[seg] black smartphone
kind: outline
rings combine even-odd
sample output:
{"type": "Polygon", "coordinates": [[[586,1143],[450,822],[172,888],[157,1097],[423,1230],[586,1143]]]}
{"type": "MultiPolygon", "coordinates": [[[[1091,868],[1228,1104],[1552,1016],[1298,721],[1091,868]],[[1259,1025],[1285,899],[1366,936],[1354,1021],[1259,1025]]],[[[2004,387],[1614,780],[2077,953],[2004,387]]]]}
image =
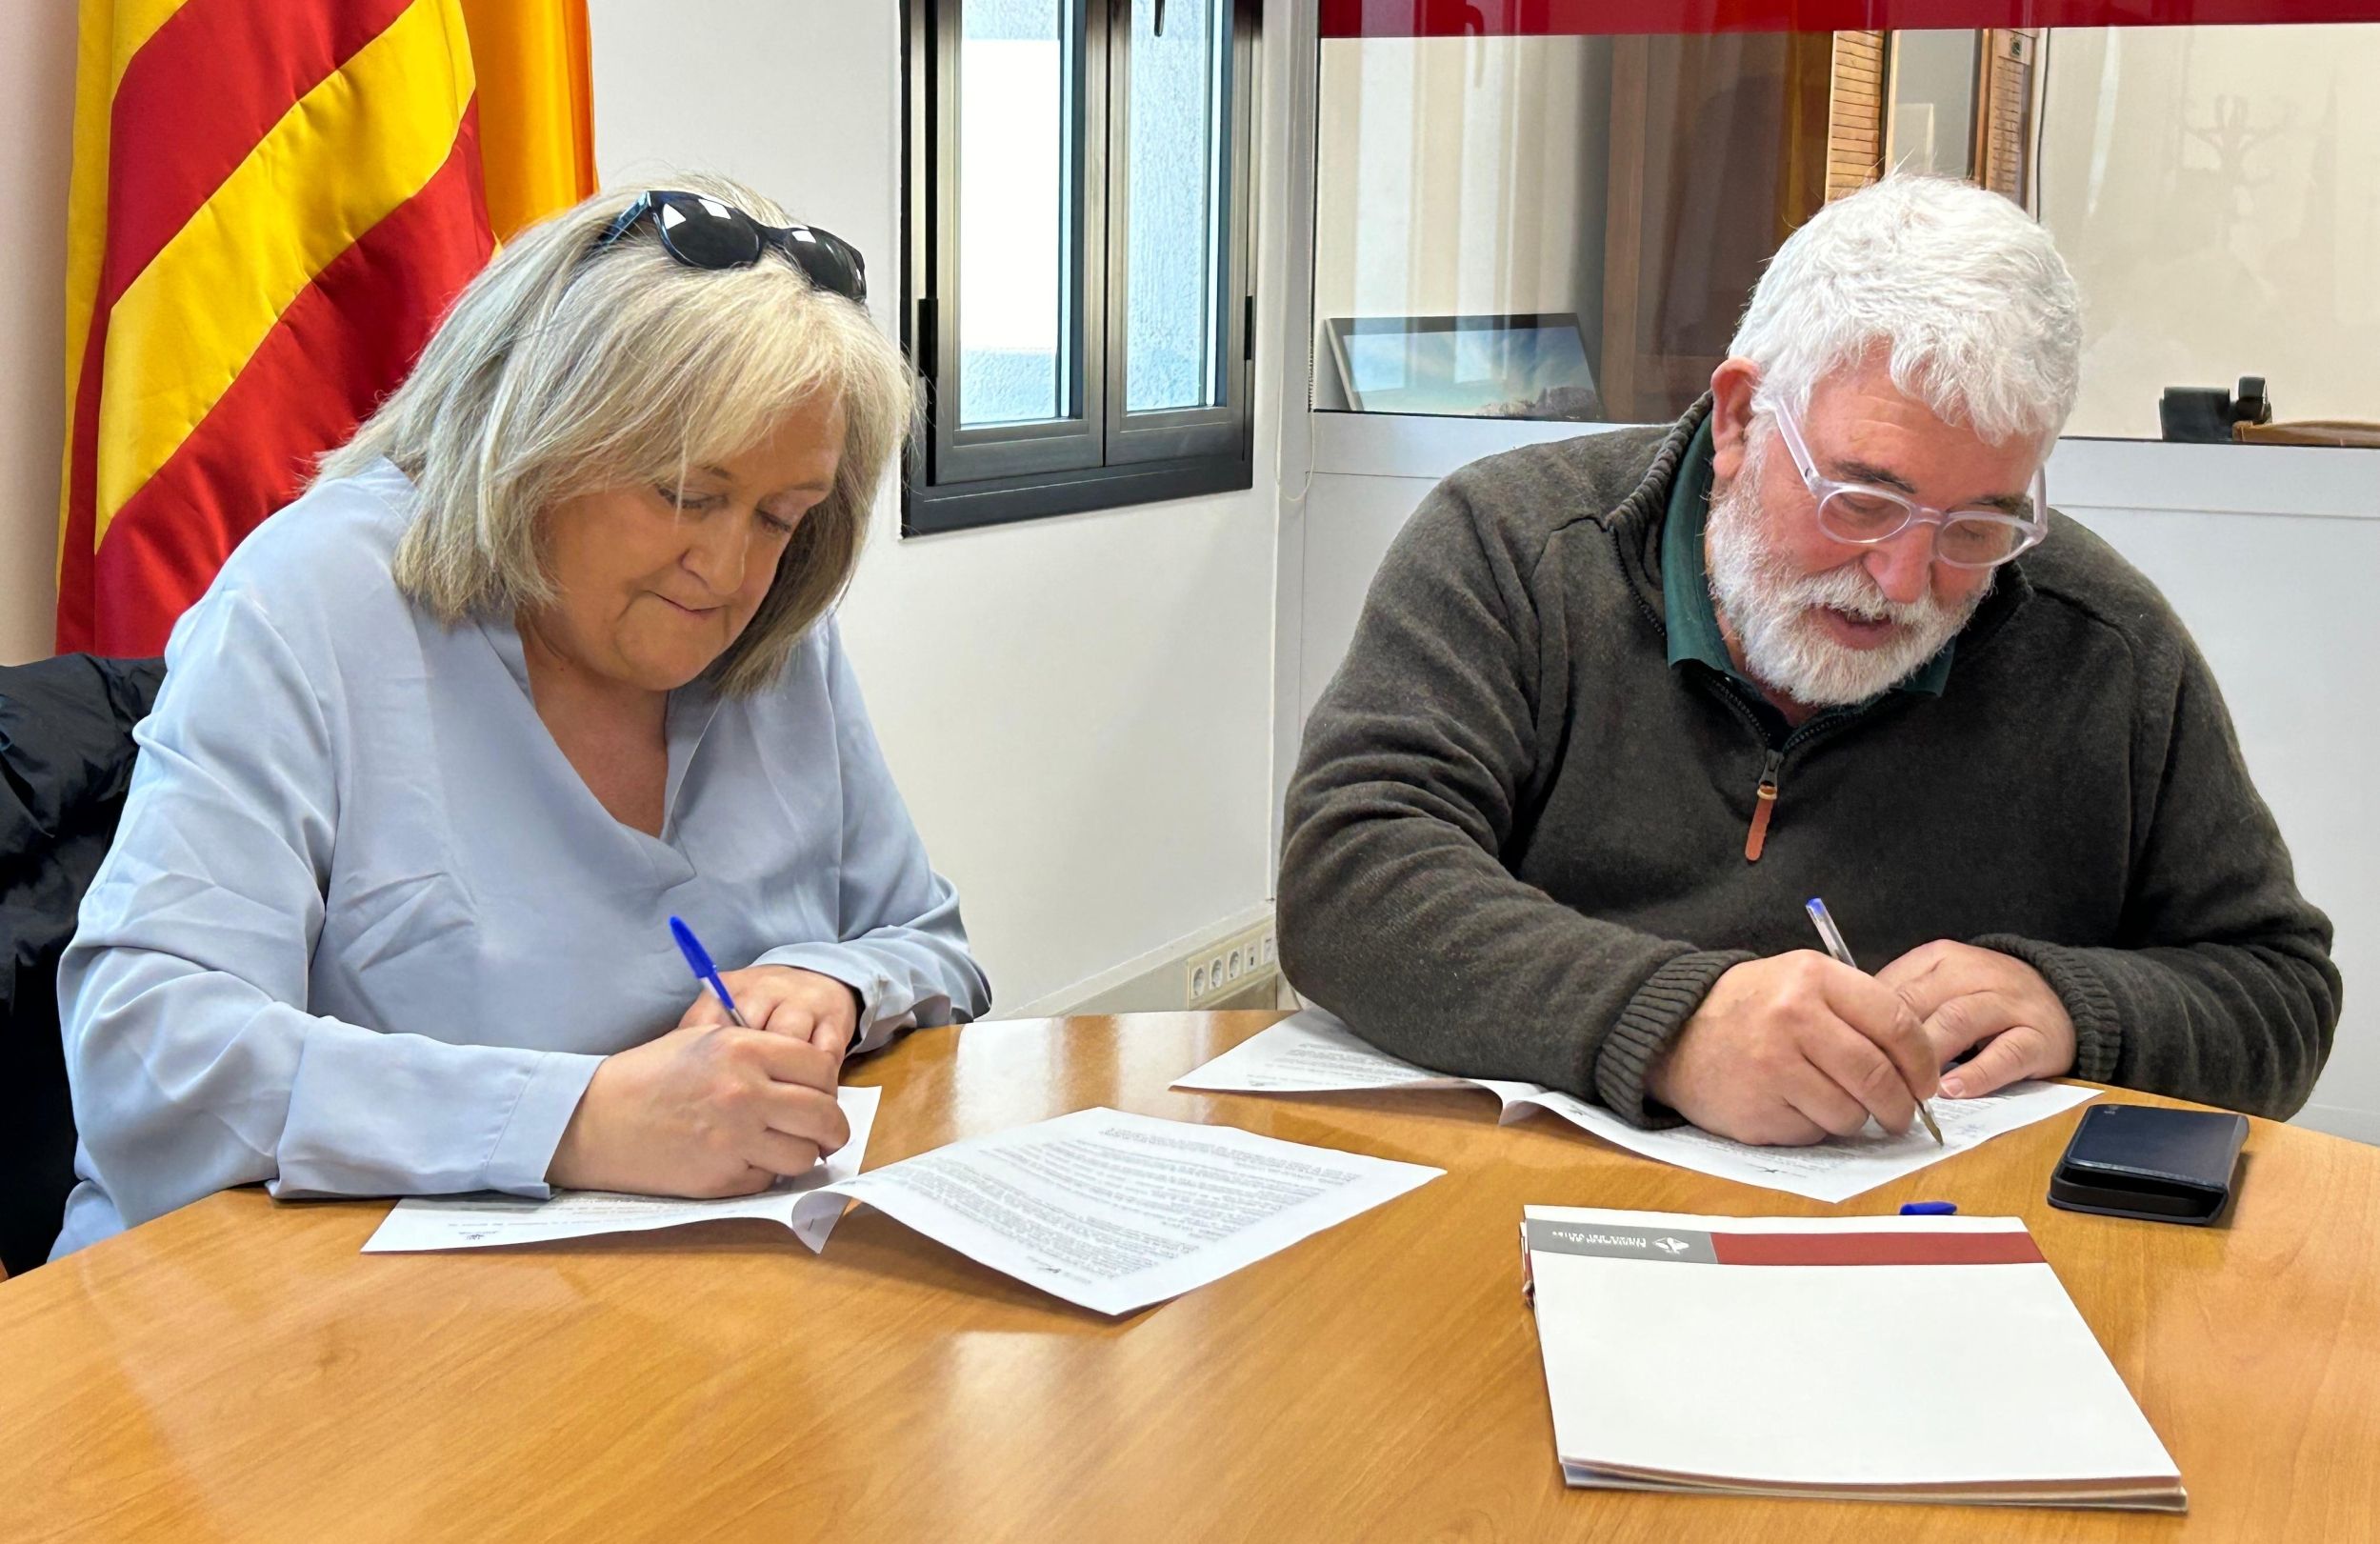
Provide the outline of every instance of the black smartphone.
{"type": "Polygon", "coordinates": [[[2239,1114],[2102,1102],[2087,1110],[2050,1178],[2048,1199],[2061,1209],[2137,1219],[2205,1225],[2216,1220],[2231,1197],[2240,1152],[2248,1133],[2247,1119],[2239,1114]]]}

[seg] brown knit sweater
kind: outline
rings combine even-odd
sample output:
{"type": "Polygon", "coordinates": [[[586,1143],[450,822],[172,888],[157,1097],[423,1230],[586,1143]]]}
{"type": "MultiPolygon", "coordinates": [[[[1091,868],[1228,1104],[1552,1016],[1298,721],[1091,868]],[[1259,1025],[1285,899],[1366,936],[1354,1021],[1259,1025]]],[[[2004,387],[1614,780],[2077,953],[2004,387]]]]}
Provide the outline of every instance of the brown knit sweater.
{"type": "Polygon", "coordinates": [[[1350,652],[1311,716],[1289,800],[1277,917],[1284,968],[1299,989],[1392,1054],[1462,1074],[1530,1079],[1593,1098],[1640,1124],[1676,1118],[1645,1097],[1645,1071],[1732,964],[1813,946],[1802,901],[1822,893],[1870,971],[1934,938],[1964,940],[2030,961],[2058,992],[2077,1027],[2075,1075],[2282,1117],[2302,1106],[2327,1056],[2341,1002],[2328,920],[2300,895],[2274,820],[2251,785],[2210,669],[2156,589],[2094,535],[2058,515],[2048,542],[2010,566],[1961,637],[1940,698],[1896,692],[1773,741],[1740,687],[1696,662],[1668,663],[1659,557],[1666,503],[1700,407],[1674,427],[1590,435],[1499,455],[1460,470],[1431,492],[1400,535],[1372,586],[1350,652]],[[1778,798],[1760,860],[1744,855],[1756,789],[1774,751],[1778,798]]]}

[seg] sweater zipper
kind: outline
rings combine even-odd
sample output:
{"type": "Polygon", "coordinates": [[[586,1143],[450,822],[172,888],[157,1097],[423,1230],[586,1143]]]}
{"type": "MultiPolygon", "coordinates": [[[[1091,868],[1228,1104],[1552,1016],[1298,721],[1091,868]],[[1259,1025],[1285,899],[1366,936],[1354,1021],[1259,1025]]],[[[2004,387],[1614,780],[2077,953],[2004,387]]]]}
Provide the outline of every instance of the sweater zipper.
{"type": "Polygon", "coordinates": [[[1764,766],[1755,792],[1755,802],[1744,852],[1747,863],[1756,863],[1762,855],[1779,792],[1779,773],[1783,757],[1782,749],[1771,749],[1767,752],[1764,766]]]}
{"type": "MultiPolygon", "coordinates": [[[[1787,752],[1825,736],[1853,720],[1851,716],[1824,715],[1790,732],[1780,746],[1766,749],[1763,769],[1755,792],[1755,802],[1745,847],[1746,862],[1756,863],[1763,854],[1779,792],[1781,766],[1787,752]]],[[[1711,687],[1750,731],[1765,739],[1766,733],[1759,720],[1730,682],[1713,678],[1711,687]]],[[[1667,624],[1638,593],[1638,608],[1666,639],[1667,624]]]]}
{"type": "Polygon", "coordinates": [[[1763,853],[1778,797],[1782,762],[1789,752],[1832,734],[1856,720],[1858,715],[1829,713],[1814,719],[1790,732],[1782,745],[1766,751],[1763,770],[1755,793],[1755,804],[1744,853],[1748,862],[1757,862],[1763,853]]]}
{"type": "MultiPolygon", "coordinates": [[[[1779,792],[1781,768],[1785,753],[1800,736],[1796,730],[1782,745],[1765,748],[1763,768],[1755,791],[1755,801],[1744,851],[1745,861],[1755,864],[1762,856],[1779,792]]],[[[1767,735],[1759,720],[1730,681],[1713,678],[1710,687],[1754,734],[1764,739],[1767,735]]]]}

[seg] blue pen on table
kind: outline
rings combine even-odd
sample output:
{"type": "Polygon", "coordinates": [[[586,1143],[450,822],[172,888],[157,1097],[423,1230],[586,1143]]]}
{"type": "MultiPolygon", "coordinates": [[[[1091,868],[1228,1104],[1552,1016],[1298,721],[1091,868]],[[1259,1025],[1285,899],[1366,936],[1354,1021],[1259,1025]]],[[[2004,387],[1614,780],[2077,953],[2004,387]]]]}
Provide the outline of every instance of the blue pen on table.
{"type": "Polygon", "coordinates": [[[750,1029],[715,969],[709,954],[688,925],[679,917],[673,915],[669,918],[670,928],[682,953],[695,975],[714,993],[735,1025],[740,1028],[750,1029]]]}
{"type": "MultiPolygon", "coordinates": [[[[1838,961],[1856,970],[1857,965],[1823,900],[1814,896],[1806,901],[1806,909],[1830,954],[1838,961]]],[[[1938,1145],[1946,1145],[1940,1130],[1923,1099],[1917,1101],[1917,1113],[1925,1127],[1938,1145]]]]}

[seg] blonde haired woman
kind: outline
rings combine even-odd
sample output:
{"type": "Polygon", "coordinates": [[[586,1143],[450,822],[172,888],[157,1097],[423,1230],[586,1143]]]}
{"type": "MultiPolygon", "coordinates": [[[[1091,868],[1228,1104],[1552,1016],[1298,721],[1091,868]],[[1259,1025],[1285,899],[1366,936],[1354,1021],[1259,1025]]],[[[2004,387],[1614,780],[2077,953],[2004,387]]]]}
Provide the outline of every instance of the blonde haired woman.
{"type": "Polygon", "coordinates": [[[60,975],[63,1027],[82,1145],[59,1254],[230,1185],[267,1180],[278,1196],[545,1191],[550,1185],[695,1195],[742,1193],[806,1170],[849,1134],[832,1096],[841,1057],[910,1025],[973,1017],[989,1006],[950,885],[932,871],[881,755],[829,611],[853,571],[872,493],[913,416],[909,372],[866,314],[859,254],[731,182],[701,178],[598,196],[513,241],[463,294],[413,372],[301,499],[252,533],[177,628],[116,842],[89,892],[60,975]],[[682,914],[716,955],[748,1030],[698,991],[668,928],[682,914]]]}

